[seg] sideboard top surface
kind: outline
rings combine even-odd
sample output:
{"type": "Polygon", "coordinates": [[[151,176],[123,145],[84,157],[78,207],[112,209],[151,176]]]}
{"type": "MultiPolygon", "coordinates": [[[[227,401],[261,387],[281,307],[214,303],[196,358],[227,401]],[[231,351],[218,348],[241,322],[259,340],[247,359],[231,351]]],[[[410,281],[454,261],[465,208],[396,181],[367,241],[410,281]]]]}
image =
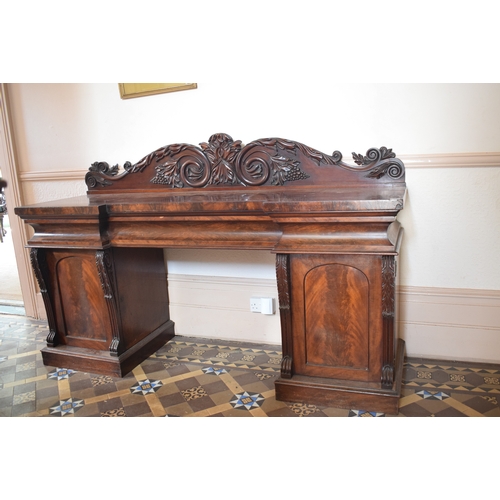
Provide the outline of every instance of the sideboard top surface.
{"type": "Polygon", "coordinates": [[[16,207],[16,213],[22,217],[45,216],[98,216],[105,213],[106,215],[151,213],[162,214],[189,213],[225,213],[229,212],[280,213],[295,213],[314,212],[329,213],[333,212],[398,211],[403,207],[406,191],[405,186],[393,186],[380,189],[310,188],[306,190],[252,189],[233,191],[214,191],[210,190],[183,192],[94,194],[46,202],[24,207],[16,207]]]}
{"type": "Polygon", "coordinates": [[[345,164],[339,151],[328,155],[297,142],[276,138],[260,139],[245,145],[225,134],[214,134],[208,142],[195,146],[188,144],[173,144],[154,151],[135,164],[126,161],[121,171],[117,164],[111,168],[107,162],[96,162],[92,164],[85,178],[88,189],[86,196],[41,203],[27,207],[19,207],[14,211],[23,218],[68,216],[83,217],[135,214],[170,214],[203,213],[207,215],[242,212],[263,214],[290,213],[386,212],[394,214],[403,208],[406,190],[404,165],[389,148],[370,148],[365,155],[353,153],[354,165],[345,164]]]}

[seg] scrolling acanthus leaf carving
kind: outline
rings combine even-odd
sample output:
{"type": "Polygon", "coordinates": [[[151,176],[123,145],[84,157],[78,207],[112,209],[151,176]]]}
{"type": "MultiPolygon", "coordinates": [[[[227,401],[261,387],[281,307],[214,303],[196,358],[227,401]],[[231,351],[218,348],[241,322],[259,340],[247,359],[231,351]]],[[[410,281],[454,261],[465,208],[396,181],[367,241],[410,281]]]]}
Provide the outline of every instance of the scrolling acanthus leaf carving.
{"type": "Polygon", "coordinates": [[[118,165],[112,166],[111,168],[107,162],[94,162],[89,169],[86,175],[85,180],[88,186],[91,188],[95,187],[97,185],[104,186],[108,186],[113,183],[106,177],[112,177],[118,175],[118,165]]]}
{"type": "Polygon", "coordinates": [[[356,166],[344,162],[340,151],[334,151],[332,155],[327,155],[298,142],[277,138],[267,138],[254,141],[244,146],[241,141],[235,141],[227,134],[219,133],[211,136],[207,143],[200,143],[200,147],[189,144],[174,144],[163,147],[151,153],[136,164],[124,163],[124,173],[118,173],[118,165],[111,167],[105,162],[94,162],[86,175],[86,183],[91,188],[109,186],[125,175],[142,172],[150,165],[155,164],[155,174],[148,182],[174,188],[241,185],[239,186],[261,186],[265,184],[280,186],[286,183],[309,178],[297,156],[297,152],[320,165],[334,165],[353,172],[366,172],[366,178],[379,179],[386,176],[396,180],[404,175],[404,164],[396,156],[392,150],[385,147],[369,149],[365,155],[352,153],[356,166]]]}
{"type": "Polygon", "coordinates": [[[392,150],[385,147],[379,148],[372,148],[368,150],[365,156],[353,152],[352,154],[354,161],[358,167],[351,166],[343,162],[341,152],[335,151],[333,156],[338,160],[334,163],[350,170],[367,171],[366,177],[378,179],[386,175],[394,179],[400,178],[404,172],[404,165],[402,161],[398,159],[392,150]]]}
{"type": "MultiPolygon", "coordinates": [[[[151,183],[168,185],[175,188],[190,187],[203,187],[213,185],[230,185],[259,186],[264,184],[271,178],[271,185],[282,185],[287,182],[303,179],[309,176],[300,169],[300,162],[278,154],[271,156],[265,148],[258,148],[261,143],[257,141],[243,148],[241,141],[234,141],[228,134],[214,134],[207,143],[201,143],[199,148],[185,144],[172,145],[161,151],[160,155],[156,155],[153,159],[168,158],[167,162],[155,167],[156,175],[151,179],[151,183]]],[[[146,167],[146,162],[141,168],[146,167]]]]}

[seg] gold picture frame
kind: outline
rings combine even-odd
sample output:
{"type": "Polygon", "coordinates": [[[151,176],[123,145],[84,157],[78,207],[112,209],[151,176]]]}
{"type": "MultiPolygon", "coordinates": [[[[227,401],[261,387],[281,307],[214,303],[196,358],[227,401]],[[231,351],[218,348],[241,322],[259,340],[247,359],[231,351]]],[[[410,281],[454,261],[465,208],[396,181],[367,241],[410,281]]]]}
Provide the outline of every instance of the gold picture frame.
{"type": "Polygon", "coordinates": [[[195,83],[119,83],[120,95],[122,99],[126,99],[172,92],[185,90],[196,89],[198,85],[195,83]]]}

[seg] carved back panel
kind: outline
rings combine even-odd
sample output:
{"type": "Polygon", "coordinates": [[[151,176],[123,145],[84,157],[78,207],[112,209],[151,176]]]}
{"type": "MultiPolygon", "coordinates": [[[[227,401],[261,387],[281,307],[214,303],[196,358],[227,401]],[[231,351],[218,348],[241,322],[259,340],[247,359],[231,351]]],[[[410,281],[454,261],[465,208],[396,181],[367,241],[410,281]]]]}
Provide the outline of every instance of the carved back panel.
{"type": "Polygon", "coordinates": [[[89,192],[155,191],[168,189],[225,188],[292,185],[299,186],[325,186],[354,184],[404,184],[405,178],[404,166],[392,150],[384,147],[369,149],[365,155],[353,153],[355,165],[349,165],[342,160],[342,154],[338,151],[328,155],[297,142],[276,138],[259,139],[244,146],[241,141],[235,141],[227,134],[219,133],[211,136],[208,143],[201,143],[199,147],[188,144],[174,144],[156,150],[134,164],[126,162],[121,173],[118,165],[111,167],[105,162],[93,162],[85,179],[89,192]]]}

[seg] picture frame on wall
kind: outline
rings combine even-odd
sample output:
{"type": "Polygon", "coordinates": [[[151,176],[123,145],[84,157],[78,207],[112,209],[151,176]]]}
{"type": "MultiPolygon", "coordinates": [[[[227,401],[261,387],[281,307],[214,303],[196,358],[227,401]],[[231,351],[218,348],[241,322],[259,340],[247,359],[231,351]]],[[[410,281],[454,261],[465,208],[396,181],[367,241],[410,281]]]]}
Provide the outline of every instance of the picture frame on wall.
{"type": "Polygon", "coordinates": [[[126,99],[146,96],[159,94],[194,89],[198,88],[196,83],[119,83],[120,95],[122,99],[126,99]]]}

